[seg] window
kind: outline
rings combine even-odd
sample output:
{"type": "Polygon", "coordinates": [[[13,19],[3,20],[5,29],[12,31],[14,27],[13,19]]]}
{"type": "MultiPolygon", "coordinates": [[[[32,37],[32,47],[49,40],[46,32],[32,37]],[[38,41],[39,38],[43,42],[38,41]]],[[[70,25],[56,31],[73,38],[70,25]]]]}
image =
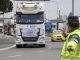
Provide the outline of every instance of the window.
{"type": "Polygon", "coordinates": [[[36,14],[18,14],[16,15],[16,19],[18,24],[40,24],[44,23],[44,13],[42,12],[40,12],[36,14]]]}
{"type": "Polygon", "coordinates": [[[57,27],[55,26],[57,25],[52,25],[53,28],[57,27]]]}

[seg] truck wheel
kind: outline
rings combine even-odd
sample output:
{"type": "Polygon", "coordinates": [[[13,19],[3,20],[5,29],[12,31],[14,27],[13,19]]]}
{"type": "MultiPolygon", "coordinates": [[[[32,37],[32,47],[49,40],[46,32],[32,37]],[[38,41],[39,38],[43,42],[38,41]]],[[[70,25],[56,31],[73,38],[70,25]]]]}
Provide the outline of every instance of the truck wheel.
{"type": "Polygon", "coordinates": [[[17,48],[22,48],[22,45],[16,45],[17,48]]]}
{"type": "Polygon", "coordinates": [[[39,44],[40,47],[45,47],[45,44],[39,44]]]}

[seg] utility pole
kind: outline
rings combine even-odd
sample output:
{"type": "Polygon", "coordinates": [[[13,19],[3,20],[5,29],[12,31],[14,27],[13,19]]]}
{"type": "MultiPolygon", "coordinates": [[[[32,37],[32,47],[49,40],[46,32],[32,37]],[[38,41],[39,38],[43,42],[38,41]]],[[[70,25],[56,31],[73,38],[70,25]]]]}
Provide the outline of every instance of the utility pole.
{"type": "Polygon", "coordinates": [[[72,14],[74,17],[74,0],[72,0],[72,14]]]}
{"type": "Polygon", "coordinates": [[[55,2],[57,6],[57,21],[59,17],[58,16],[58,11],[59,7],[58,6],[58,2],[57,1],[53,1],[51,2],[55,2]]]}
{"type": "Polygon", "coordinates": [[[60,17],[60,9],[59,12],[59,22],[61,18],[60,17]]]}

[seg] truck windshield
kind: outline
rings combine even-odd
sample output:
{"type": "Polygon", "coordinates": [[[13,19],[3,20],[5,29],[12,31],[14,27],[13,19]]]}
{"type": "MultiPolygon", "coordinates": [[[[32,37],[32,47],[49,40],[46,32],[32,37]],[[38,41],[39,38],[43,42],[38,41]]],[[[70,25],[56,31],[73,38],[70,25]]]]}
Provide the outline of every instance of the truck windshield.
{"type": "Polygon", "coordinates": [[[44,13],[39,13],[35,14],[17,14],[16,16],[16,20],[17,24],[40,24],[44,22],[44,13]]]}

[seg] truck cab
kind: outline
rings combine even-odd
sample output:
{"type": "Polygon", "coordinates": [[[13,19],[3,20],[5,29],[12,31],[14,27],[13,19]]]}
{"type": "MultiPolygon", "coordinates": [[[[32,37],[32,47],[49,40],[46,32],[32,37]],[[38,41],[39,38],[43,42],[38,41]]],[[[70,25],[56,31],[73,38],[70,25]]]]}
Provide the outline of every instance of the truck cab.
{"type": "Polygon", "coordinates": [[[16,21],[15,28],[15,32],[16,42],[15,40],[16,44],[17,49],[18,47],[22,47],[22,46],[30,44],[33,45],[38,45],[42,47],[45,47],[45,22],[44,13],[43,4],[41,3],[31,2],[28,2],[24,3],[19,3],[18,7],[17,8],[15,19],[16,21]]]}

